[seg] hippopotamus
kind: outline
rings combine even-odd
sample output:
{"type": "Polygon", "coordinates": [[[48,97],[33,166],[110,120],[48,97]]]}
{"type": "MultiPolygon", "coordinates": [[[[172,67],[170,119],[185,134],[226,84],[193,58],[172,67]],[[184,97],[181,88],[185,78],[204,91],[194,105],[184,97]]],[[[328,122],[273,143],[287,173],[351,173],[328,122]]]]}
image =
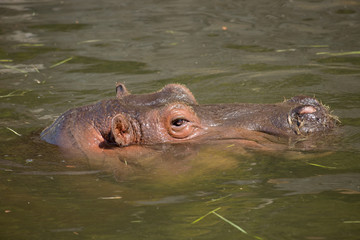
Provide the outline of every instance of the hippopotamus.
{"type": "Polygon", "coordinates": [[[259,143],[264,138],[259,136],[274,136],[278,138],[301,137],[325,133],[334,129],[338,122],[337,118],[330,113],[329,109],[313,97],[301,96],[296,96],[282,102],[273,104],[254,104],[244,103],[222,104],[199,104],[189,89],[182,84],[170,84],[165,86],[159,91],[146,94],[131,94],[122,82],[116,85],[116,98],[104,100],[97,103],[68,110],[59,117],[41,133],[41,139],[51,144],[57,145],[68,152],[75,151],[84,153],[88,156],[97,153],[103,153],[120,152],[125,149],[133,149],[137,151],[143,147],[161,144],[197,143],[207,141],[229,140],[234,141],[239,140],[243,143],[255,142],[259,143]],[[139,148],[130,148],[136,146],[139,148]]]}

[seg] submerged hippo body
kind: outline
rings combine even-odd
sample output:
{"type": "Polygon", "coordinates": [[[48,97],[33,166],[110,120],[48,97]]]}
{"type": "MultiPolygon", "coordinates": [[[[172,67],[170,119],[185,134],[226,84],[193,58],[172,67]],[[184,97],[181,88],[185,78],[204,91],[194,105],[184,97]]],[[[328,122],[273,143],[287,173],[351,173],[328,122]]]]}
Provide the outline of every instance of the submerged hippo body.
{"type": "Polygon", "coordinates": [[[225,140],[234,139],[249,140],[256,139],[257,134],[262,134],[289,137],[293,136],[315,134],[321,132],[326,132],[334,128],[336,124],[336,118],[330,115],[329,110],[314,98],[303,96],[298,96],[278,104],[232,104],[198,105],[193,95],[185,86],[177,84],[166,85],[163,89],[154,93],[137,95],[129,93],[123,84],[118,84],[116,88],[116,98],[101,101],[95,104],[71,109],[63,114],[50,126],[41,133],[41,139],[49,143],[57,145],[64,149],[80,151],[88,155],[122,149],[129,146],[140,146],[167,143],[199,142],[205,140],[225,140]]]}

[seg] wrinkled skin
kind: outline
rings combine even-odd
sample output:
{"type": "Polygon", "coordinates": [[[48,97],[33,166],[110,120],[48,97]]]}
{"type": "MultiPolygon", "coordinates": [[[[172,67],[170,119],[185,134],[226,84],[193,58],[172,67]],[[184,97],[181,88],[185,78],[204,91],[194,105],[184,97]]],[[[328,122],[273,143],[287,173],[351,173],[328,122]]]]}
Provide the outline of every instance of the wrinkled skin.
{"type": "Polygon", "coordinates": [[[218,140],[235,142],[246,145],[260,145],[273,137],[291,137],[313,135],[330,131],[336,126],[337,118],[329,114],[329,110],[314,98],[303,96],[297,96],[281,103],[273,104],[243,104],[237,103],[231,104],[199,105],[189,89],[182,85],[176,84],[167,85],[158,92],[140,95],[130,94],[122,83],[116,86],[116,98],[101,101],[92,105],[75,108],[64,113],[50,126],[41,133],[41,139],[49,143],[57,145],[68,151],[82,153],[89,157],[94,156],[98,153],[103,154],[123,153],[127,151],[139,153],[146,150],[148,146],[153,146],[158,144],[195,143],[218,140]]]}

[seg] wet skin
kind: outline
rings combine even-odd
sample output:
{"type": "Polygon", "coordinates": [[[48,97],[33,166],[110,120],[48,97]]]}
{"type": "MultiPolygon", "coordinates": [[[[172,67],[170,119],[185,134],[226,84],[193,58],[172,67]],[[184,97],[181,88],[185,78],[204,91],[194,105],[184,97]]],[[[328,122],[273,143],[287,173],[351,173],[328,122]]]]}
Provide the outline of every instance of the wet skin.
{"type": "Polygon", "coordinates": [[[84,153],[87,157],[97,153],[104,154],[110,154],[128,152],[137,152],[146,151],[147,146],[153,146],[157,144],[194,143],[219,140],[226,141],[232,141],[246,145],[259,144],[268,140],[273,136],[280,137],[287,137],[306,136],[328,132],[336,127],[337,119],[329,113],[329,109],[314,98],[303,96],[297,96],[283,102],[274,104],[243,104],[239,103],[229,104],[199,105],[189,89],[182,85],[176,84],[169,84],[157,92],[138,95],[129,93],[123,84],[118,84],[116,88],[116,98],[101,101],[95,104],[71,109],[63,114],[50,126],[41,133],[41,139],[49,143],[54,144],[71,152],[84,153]]]}

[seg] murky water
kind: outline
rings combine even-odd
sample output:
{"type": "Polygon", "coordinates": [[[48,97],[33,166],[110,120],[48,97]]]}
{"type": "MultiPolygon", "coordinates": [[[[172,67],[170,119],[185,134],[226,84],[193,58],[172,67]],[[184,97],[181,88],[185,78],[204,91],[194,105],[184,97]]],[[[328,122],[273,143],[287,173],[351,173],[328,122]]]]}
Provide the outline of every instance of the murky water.
{"type": "Polygon", "coordinates": [[[0,4],[0,142],[0,239],[270,239],[358,239],[360,234],[360,170],[359,156],[360,141],[360,3],[356,1],[333,0],[301,1],[237,1],[233,0],[195,1],[92,1],[2,0],[0,4]],[[197,146],[194,154],[180,154],[184,149],[169,151],[177,157],[161,156],[148,160],[146,169],[113,172],[65,158],[57,148],[40,141],[38,136],[41,130],[67,109],[114,96],[114,86],[117,81],[124,82],[133,93],[142,93],[157,90],[168,83],[184,83],[190,88],[200,103],[243,102],[266,103],[278,102],[298,94],[314,95],[332,108],[343,122],[336,139],[322,139],[321,147],[308,151],[301,150],[271,153],[234,149],[230,146],[197,146]]]}

